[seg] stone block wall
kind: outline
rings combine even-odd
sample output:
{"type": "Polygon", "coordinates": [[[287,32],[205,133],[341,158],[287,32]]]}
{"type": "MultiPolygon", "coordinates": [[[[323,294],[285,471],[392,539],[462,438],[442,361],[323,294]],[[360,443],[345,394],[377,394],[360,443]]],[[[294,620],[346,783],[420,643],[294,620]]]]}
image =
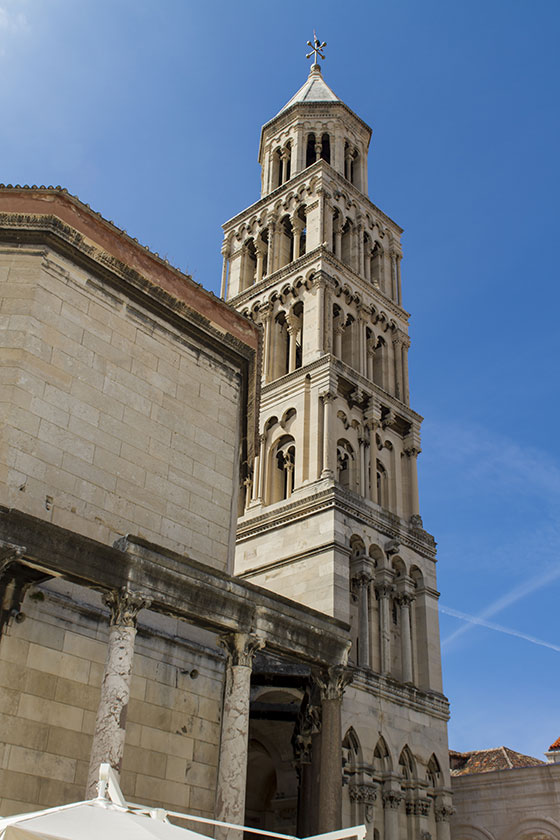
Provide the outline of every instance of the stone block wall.
{"type": "Polygon", "coordinates": [[[124,533],[133,533],[217,568],[227,569],[232,549],[232,526],[236,502],[241,387],[239,371],[219,354],[219,348],[205,346],[181,324],[175,327],[52,251],[4,247],[0,248],[0,307],[3,429],[0,440],[0,502],[109,544],[124,533]]]}
{"type": "MultiPolygon", "coordinates": [[[[83,799],[85,790],[92,738],[107,647],[108,619],[95,592],[59,581],[31,589],[24,604],[24,621],[12,622],[0,643],[0,812],[3,816],[83,799]]],[[[213,817],[220,733],[223,684],[223,659],[212,635],[181,622],[143,611],[139,618],[121,780],[122,791],[128,800],[209,817],[213,817]]]]}

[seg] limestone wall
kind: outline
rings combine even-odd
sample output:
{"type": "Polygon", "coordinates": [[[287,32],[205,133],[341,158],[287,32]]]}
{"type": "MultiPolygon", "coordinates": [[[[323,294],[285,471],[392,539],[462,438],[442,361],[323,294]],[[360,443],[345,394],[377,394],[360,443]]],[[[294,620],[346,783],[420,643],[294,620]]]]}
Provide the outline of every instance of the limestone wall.
{"type": "Polygon", "coordinates": [[[451,840],[469,840],[483,838],[487,840],[557,840],[560,836],[560,764],[546,765],[452,777],[453,801],[455,812],[451,821],[451,840]]]}
{"type": "Polygon", "coordinates": [[[4,425],[0,442],[0,502],[109,544],[129,531],[217,568],[226,569],[231,549],[231,524],[236,502],[240,391],[240,373],[214,350],[202,345],[182,323],[175,327],[51,251],[2,247],[0,255],[2,394],[0,409],[4,425]]]}
{"type": "MultiPolygon", "coordinates": [[[[60,581],[30,590],[24,604],[24,621],[12,623],[0,641],[0,814],[7,815],[83,799],[100,687],[107,646],[108,617],[95,593],[60,581]]],[[[213,817],[223,686],[223,661],[211,635],[180,622],[143,611],[140,616],[135,652],[121,784],[127,800],[213,817]]]]}

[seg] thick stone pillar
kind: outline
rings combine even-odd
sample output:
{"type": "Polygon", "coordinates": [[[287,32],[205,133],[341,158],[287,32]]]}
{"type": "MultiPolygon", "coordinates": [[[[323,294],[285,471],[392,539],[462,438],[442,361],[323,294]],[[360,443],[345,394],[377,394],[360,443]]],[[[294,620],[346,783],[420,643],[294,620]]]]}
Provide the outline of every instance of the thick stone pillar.
{"type": "Polygon", "coordinates": [[[384,811],[384,840],[401,840],[399,833],[399,809],[404,797],[401,791],[399,783],[395,780],[384,781],[382,795],[384,811]]]}
{"type": "Polygon", "coordinates": [[[390,652],[390,643],[391,639],[390,632],[390,597],[394,590],[394,586],[385,580],[377,583],[375,588],[379,602],[379,615],[380,657],[381,673],[386,675],[390,673],[391,669],[390,652]]]}
{"type": "Polygon", "coordinates": [[[334,430],[334,401],[337,395],[327,390],[319,395],[323,403],[323,466],[321,478],[332,478],[334,475],[334,468],[333,457],[335,449],[335,441],[333,440],[334,430]]]}
{"type": "Polygon", "coordinates": [[[342,743],[341,716],[342,700],[344,689],[352,679],[351,670],[343,666],[333,666],[325,670],[314,674],[314,678],[319,688],[322,702],[321,746],[320,767],[318,834],[340,829],[342,825],[342,743]]]}
{"type": "Polygon", "coordinates": [[[86,798],[94,798],[97,794],[97,784],[99,776],[99,767],[101,763],[107,763],[120,775],[125,740],[127,711],[129,702],[137,618],[139,611],[149,606],[149,601],[141,594],[124,588],[104,595],[104,600],[111,612],[108,645],[91,751],[86,794],[86,798]]]}
{"type": "Polygon", "coordinates": [[[410,614],[410,605],[414,599],[413,593],[402,593],[399,597],[399,601],[401,632],[401,650],[402,672],[402,683],[413,683],[412,644],[410,614]]]}
{"type": "MultiPolygon", "coordinates": [[[[253,658],[257,651],[265,644],[258,636],[249,633],[233,632],[219,638],[218,643],[227,653],[226,677],[219,762],[216,804],[216,820],[244,825],[245,808],[249,722],[250,684],[253,658]]],[[[222,830],[218,836],[239,840],[239,832],[222,830]]]]}

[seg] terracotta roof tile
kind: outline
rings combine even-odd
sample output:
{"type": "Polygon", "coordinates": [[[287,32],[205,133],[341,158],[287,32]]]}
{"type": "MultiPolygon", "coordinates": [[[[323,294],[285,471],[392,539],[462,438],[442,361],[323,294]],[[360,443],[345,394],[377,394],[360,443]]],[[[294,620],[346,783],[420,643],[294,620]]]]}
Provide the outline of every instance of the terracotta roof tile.
{"type": "Polygon", "coordinates": [[[502,747],[484,750],[472,751],[462,753],[449,750],[451,775],[456,776],[504,770],[543,765],[545,762],[530,756],[519,753],[506,747],[502,747]]]}
{"type": "Polygon", "coordinates": [[[550,745],[549,750],[549,751],[553,751],[560,750],[560,737],[559,737],[550,745]]]}

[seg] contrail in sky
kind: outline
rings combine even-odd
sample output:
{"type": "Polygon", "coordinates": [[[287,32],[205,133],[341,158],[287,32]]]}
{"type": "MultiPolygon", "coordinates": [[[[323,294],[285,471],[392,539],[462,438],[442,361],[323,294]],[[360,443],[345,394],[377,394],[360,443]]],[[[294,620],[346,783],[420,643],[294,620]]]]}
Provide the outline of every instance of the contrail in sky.
{"type": "MultiPolygon", "coordinates": [[[[556,565],[543,575],[538,576],[529,581],[525,581],[496,600],[480,613],[476,618],[467,614],[453,612],[447,613],[456,617],[462,618],[469,623],[460,627],[444,640],[443,646],[448,646],[459,637],[469,630],[471,624],[479,624],[490,627],[489,623],[485,625],[485,620],[537,590],[560,576],[560,566],[556,565]]],[[[510,632],[514,635],[520,635],[500,627],[503,632],[510,632]]],[[[495,625],[492,629],[498,629],[499,625],[495,625]]],[[[446,612],[444,608],[440,607],[441,612],[446,612]]]]}
{"type": "MultiPolygon", "coordinates": [[[[470,615],[441,605],[439,607],[440,612],[460,619],[472,625],[477,625],[519,638],[544,647],[560,652],[560,646],[544,641],[520,632],[486,620],[483,618],[470,615]]],[[[443,644],[444,647],[457,634],[453,634],[443,644]]]]}

